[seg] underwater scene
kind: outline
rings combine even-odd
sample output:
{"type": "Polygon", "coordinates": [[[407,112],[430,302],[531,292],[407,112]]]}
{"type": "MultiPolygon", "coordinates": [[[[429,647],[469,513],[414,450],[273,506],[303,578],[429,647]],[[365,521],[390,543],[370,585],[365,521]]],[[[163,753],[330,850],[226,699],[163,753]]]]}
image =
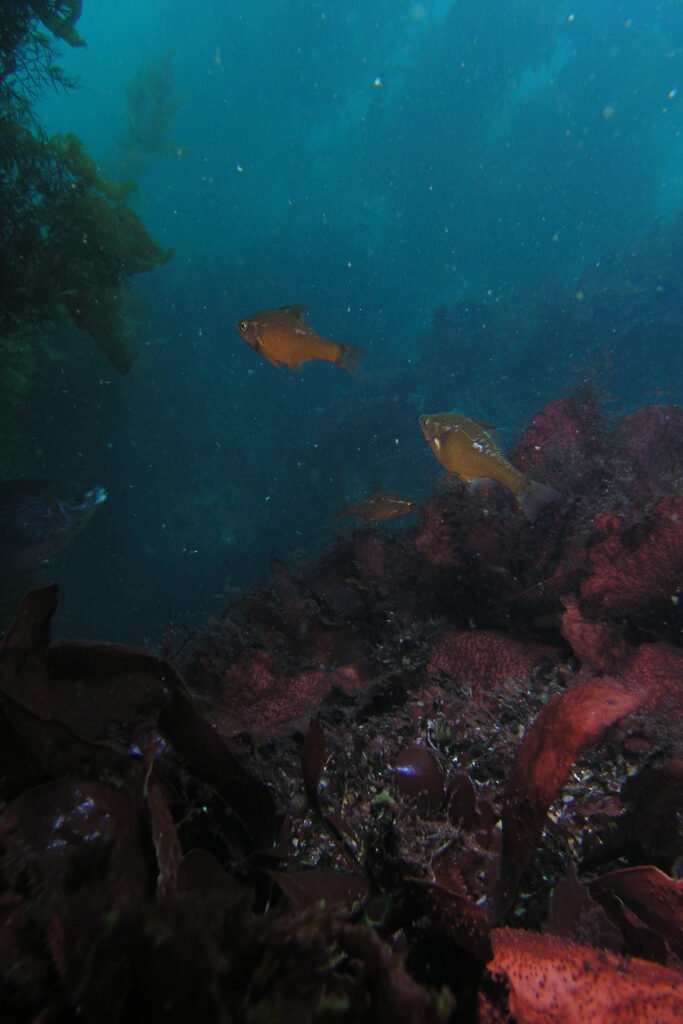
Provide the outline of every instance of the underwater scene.
{"type": "Polygon", "coordinates": [[[20,0],[0,5],[0,995],[5,1022],[376,1022],[516,1024],[680,1024],[683,1018],[683,8],[682,0],[363,0],[201,0],[20,0]]]}

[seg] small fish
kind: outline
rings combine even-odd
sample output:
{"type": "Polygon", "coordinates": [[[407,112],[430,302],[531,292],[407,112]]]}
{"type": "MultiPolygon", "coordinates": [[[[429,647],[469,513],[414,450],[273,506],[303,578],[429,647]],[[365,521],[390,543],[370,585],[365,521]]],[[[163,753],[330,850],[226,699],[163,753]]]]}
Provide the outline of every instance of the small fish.
{"type": "Polygon", "coordinates": [[[370,521],[388,521],[411,513],[414,509],[414,503],[402,494],[396,491],[384,489],[374,489],[357,502],[344,507],[339,514],[346,517],[358,517],[370,521]]]}
{"type": "Polygon", "coordinates": [[[275,366],[285,365],[296,370],[302,362],[315,359],[329,362],[338,365],[348,372],[354,372],[360,359],[365,355],[365,349],[358,346],[342,344],[326,339],[314,331],[301,317],[307,307],[301,305],[291,305],[263,311],[241,320],[236,325],[237,332],[252,348],[275,366]]]}
{"type": "Polygon", "coordinates": [[[533,521],[545,504],[559,499],[561,494],[553,488],[530,479],[514,467],[495,444],[487,429],[493,429],[491,424],[454,413],[448,412],[421,416],[419,421],[424,435],[438,461],[450,473],[471,485],[490,480],[499,482],[513,494],[527,518],[533,521]]]}
{"type": "Polygon", "coordinates": [[[20,479],[0,482],[0,572],[17,573],[28,571],[61,551],[86,524],[98,506],[106,500],[107,493],[101,486],[82,488],[63,481],[36,479],[20,479]]]}

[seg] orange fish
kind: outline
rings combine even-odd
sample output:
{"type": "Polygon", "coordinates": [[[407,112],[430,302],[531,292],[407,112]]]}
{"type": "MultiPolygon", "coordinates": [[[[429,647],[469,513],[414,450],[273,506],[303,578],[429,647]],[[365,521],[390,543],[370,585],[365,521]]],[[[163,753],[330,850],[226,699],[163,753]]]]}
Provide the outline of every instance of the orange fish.
{"type": "Polygon", "coordinates": [[[257,313],[237,322],[236,328],[241,337],[256,351],[275,366],[283,364],[296,370],[302,362],[315,359],[330,362],[349,372],[353,372],[366,351],[361,347],[334,342],[319,335],[301,318],[307,307],[301,305],[291,305],[257,313]]]}
{"type": "Polygon", "coordinates": [[[412,501],[397,491],[382,489],[374,489],[357,502],[344,507],[339,514],[346,517],[358,517],[370,521],[388,521],[411,513],[415,509],[412,501]]]}
{"type": "Polygon", "coordinates": [[[526,517],[533,521],[545,504],[557,500],[561,495],[553,488],[530,479],[514,467],[499,449],[487,431],[492,425],[459,414],[447,412],[420,416],[420,423],[423,433],[437,459],[448,472],[458,477],[467,484],[475,485],[483,481],[497,481],[507,488],[515,497],[526,517]]]}

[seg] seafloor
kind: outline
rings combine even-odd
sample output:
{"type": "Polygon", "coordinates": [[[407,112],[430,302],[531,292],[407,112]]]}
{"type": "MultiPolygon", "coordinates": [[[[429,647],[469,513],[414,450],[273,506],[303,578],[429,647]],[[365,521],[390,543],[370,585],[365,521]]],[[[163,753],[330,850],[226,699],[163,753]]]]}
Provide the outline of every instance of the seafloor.
{"type": "Polygon", "coordinates": [[[608,428],[590,394],[554,401],[534,417],[513,458],[517,466],[563,493],[533,524],[526,521],[502,487],[467,493],[456,484],[424,504],[417,527],[401,534],[371,527],[345,535],[316,561],[296,573],[273,559],[271,583],[246,595],[200,635],[170,637],[166,661],[125,647],[49,641],[56,588],[27,595],[0,654],[0,756],[2,760],[0,994],[4,1021],[338,1022],[422,1021],[614,1024],[683,1021],[683,605],[683,409],[659,405],[640,409],[608,428]]]}

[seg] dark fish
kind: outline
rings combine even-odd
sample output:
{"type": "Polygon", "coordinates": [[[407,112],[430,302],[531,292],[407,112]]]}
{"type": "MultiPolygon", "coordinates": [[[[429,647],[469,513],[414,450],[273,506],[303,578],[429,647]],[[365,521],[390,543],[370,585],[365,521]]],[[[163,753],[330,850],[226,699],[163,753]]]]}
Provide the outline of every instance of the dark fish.
{"type": "Polygon", "coordinates": [[[423,433],[435,456],[444,468],[467,484],[474,484],[486,480],[498,481],[513,494],[522,510],[529,520],[534,520],[544,505],[559,499],[561,495],[554,488],[530,479],[514,467],[496,445],[487,430],[492,425],[455,413],[448,412],[420,416],[420,423],[423,433]]]}
{"type": "Polygon", "coordinates": [[[349,372],[353,372],[366,350],[358,346],[344,344],[329,340],[316,333],[301,317],[306,307],[302,305],[291,305],[260,312],[239,321],[236,325],[237,332],[252,348],[275,366],[285,365],[296,370],[303,361],[322,360],[338,365],[349,372]]]}
{"type": "Polygon", "coordinates": [[[367,494],[357,502],[344,507],[339,514],[345,517],[358,517],[370,521],[388,521],[411,513],[414,509],[414,503],[408,498],[399,492],[385,489],[375,489],[367,494]]]}
{"type": "Polygon", "coordinates": [[[15,573],[30,570],[61,551],[86,524],[95,510],[107,497],[106,491],[100,486],[84,488],[62,481],[35,479],[20,479],[0,482],[0,572],[15,573]]]}

